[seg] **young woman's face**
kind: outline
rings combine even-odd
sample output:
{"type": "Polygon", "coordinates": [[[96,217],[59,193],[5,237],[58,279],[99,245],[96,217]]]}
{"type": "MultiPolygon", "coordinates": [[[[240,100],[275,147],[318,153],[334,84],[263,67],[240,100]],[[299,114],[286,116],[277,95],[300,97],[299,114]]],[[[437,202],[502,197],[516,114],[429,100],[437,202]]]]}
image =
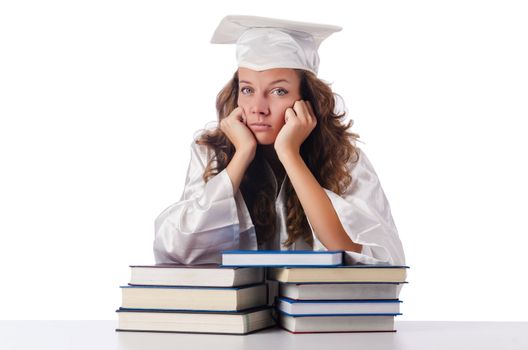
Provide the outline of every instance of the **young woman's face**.
{"type": "Polygon", "coordinates": [[[258,71],[240,67],[238,70],[239,86],[238,93],[238,106],[242,108],[246,117],[246,123],[248,127],[254,134],[259,144],[266,145],[273,144],[279,132],[285,123],[284,117],[286,109],[292,107],[296,101],[301,99],[300,90],[300,78],[298,74],[295,70],[286,68],[281,68],[258,71]]]}

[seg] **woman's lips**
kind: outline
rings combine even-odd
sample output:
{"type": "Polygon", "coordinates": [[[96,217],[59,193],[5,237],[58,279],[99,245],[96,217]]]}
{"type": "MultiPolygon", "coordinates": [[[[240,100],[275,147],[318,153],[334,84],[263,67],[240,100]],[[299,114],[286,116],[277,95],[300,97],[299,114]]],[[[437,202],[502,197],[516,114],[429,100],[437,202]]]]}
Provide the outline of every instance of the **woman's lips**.
{"type": "Polygon", "coordinates": [[[250,128],[254,131],[267,131],[271,129],[271,125],[263,123],[252,123],[254,124],[250,124],[250,128]]]}

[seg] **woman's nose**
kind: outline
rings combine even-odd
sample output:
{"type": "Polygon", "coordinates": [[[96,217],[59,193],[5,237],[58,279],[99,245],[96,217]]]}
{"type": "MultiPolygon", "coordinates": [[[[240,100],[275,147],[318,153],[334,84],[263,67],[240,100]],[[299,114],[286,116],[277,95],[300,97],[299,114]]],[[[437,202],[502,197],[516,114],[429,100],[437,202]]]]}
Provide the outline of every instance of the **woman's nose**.
{"type": "Polygon", "coordinates": [[[250,111],[253,114],[264,115],[264,116],[269,114],[269,105],[267,100],[263,97],[255,97],[252,103],[250,111]]]}

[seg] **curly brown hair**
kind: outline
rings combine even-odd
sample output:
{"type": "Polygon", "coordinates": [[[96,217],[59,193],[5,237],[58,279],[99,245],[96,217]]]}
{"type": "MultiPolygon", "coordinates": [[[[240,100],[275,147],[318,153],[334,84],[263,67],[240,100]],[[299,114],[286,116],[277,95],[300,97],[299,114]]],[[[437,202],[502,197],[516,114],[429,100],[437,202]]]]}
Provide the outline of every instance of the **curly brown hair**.
{"type": "MultiPolygon", "coordinates": [[[[301,99],[310,101],[317,119],[317,125],[301,146],[300,153],[305,163],[321,186],[341,195],[350,184],[352,179],[347,166],[347,162],[357,162],[359,155],[354,143],[359,138],[358,134],[349,131],[354,121],[343,123],[346,112],[336,114],[335,107],[337,94],[333,93],[329,85],[310,72],[300,69],[295,69],[300,78],[301,99]]],[[[275,197],[273,180],[265,176],[263,156],[261,149],[257,146],[257,151],[242,180],[240,188],[256,231],[259,246],[271,239],[275,235],[276,225],[275,197]]],[[[206,182],[227,167],[235,152],[234,146],[220,128],[220,124],[214,129],[205,131],[197,138],[196,143],[207,146],[214,151],[214,157],[210,159],[202,177],[206,182]]],[[[286,175],[285,188],[288,238],[283,244],[288,247],[301,237],[313,248],[313,239],[306,215],[291,183],[286,175]]],[[[239,84],[238,70],[217,96],[216,105],[219,121],[227,117],[237,106],[239,84]]]]}

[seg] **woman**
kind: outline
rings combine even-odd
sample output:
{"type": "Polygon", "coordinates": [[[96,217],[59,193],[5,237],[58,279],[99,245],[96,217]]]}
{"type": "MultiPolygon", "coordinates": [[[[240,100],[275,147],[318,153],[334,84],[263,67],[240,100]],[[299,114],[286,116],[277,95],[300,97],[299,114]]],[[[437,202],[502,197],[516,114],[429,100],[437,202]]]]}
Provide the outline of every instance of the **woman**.
{"type": "Polygon", "coordinates": [[[154,251],[157,263],[199,264],[221,262],[221,250],[242,249],[346,250],[346,263],[375,263],[404,264],[404,253],[390,211],[389,205],[373,168],[365,155],[355,144],[358,135],[348,131],[352,123],[342,124],[343,114],[335,114],[335,96],[328,85],[316,77],[319,62],[316,50],[323,39],[340,28],[336,27],[247,16],[228,16],[222,21],[213,37],[213,43],[237,43],[238,71],[217,97],[218,127],[203,132],[191,146],[191,159],[182,198],[160,214],[155,223],[154,251]]]}

